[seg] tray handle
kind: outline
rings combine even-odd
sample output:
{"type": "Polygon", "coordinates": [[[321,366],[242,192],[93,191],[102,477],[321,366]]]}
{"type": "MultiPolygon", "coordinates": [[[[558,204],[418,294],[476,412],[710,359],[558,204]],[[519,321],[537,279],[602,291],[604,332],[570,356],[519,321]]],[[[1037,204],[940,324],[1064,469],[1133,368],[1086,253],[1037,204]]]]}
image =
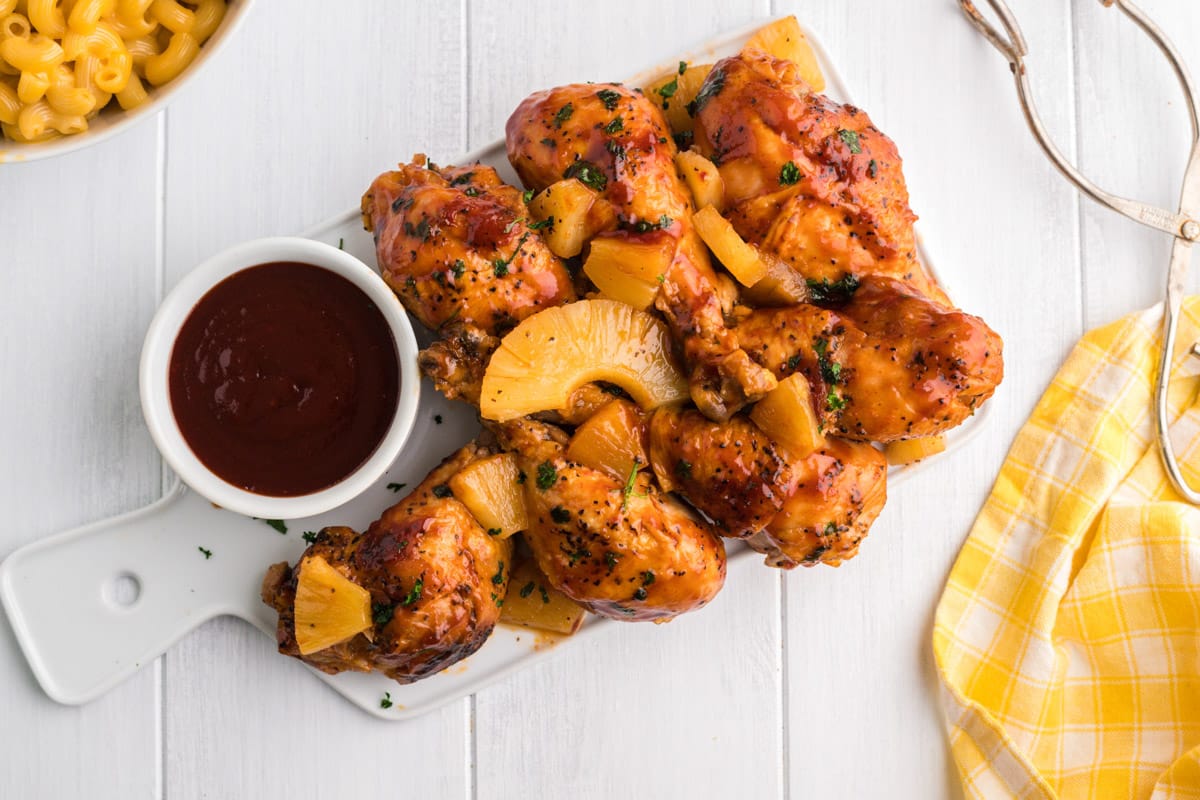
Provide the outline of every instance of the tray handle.
{"type": "Polygon", "coordinates": [[[270,631],[272,613],[253,595],[269,557],[286,558],[289,544],[257,522],[231,514],[229,521],[214,519],[216,511],[208,501],[178,483],[160,501],[139,510],[78,528],[23,547],[0,563],[0,598],[20,645],[39,683],[50,697],[63,704],[81,704],[94,699],[151,662],[185,634],[214,616],[232,613],[270,631]],[[261,543],[262,559],[246,553],[247,538],[261,543]]]}

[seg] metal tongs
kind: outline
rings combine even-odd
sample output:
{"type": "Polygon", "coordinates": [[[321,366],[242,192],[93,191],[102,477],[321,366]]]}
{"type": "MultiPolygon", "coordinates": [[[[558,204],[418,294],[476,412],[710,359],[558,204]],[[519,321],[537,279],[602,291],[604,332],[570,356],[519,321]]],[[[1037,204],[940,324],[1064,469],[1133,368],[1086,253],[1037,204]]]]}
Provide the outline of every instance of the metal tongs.
{"type": "MultiPolygon", "coordinates": [[[[982,16],[971,0],[959,0],[962,9],[972,23],[1007,59],[1013,72],[1020,101],[1028,123],[1041,147],[1057,168],[1085,194],[1094,200],[1144,225],[1166,232],[1174,238],[1165,296],[1163,326],[1163,350],[1159,364],[1155,392],[1155,406],[1158,441],[1164,466],[1175,489],[1190,503],[1200,506],[1200,492],[1187,484],[1170,440],[1168,412],[1168,392],[1179,317],[1193,244],[1200,239],[1200,125],[1197,94],[1186,66],[1177,50],[1160,28],[1128,0],[1099,0],[1106,7],[1116,6],[1145,32],[1168,58],[1184,91],[1192,126],[1192,147],[1184,178],[1179,211],[1173,212],[1112,195],[1098,187],[1068,162],[1052,141],[1035,108],[1024,59],[1028,52],[1022,33],[1011,11],[1002,0],[986,0],[999,18],[1007,36],[1003,35],[982,16]]],[[[1200,341],[1191,345],[1191,354],[1200,357],[1200,341]]]]}

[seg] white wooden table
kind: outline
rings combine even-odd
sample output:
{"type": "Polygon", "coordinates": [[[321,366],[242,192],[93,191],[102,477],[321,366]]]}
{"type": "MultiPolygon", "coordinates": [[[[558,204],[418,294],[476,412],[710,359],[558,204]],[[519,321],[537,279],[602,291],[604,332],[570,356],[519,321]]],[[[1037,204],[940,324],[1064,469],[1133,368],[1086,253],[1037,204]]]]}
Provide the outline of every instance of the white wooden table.
{"type": "MultiPolygon", "coordinates": [[[[147,504],[163,492],[166,476],[140,416],[135,375],[142,336],[158,300],[196,261],[240,239],[297,232],[353,205],[373,175],[420,150],[443,162],[500,136],[508,113],[526,93],[566,81],[616,79],[730,27],[789,12],[818,31],[865,109],[900,144],[916,212],[958,303],[983,316],[1005,337],[1008,373],[981,438],[897,488],[858,558],[837,570],[767,571],[701,613],[667,626],[627,626],[416,721],[385,724],[352,707],[248,626],[232,620],[212,621],[121,687],[85,708],[61,707],[41,694],[5,623],[0,623],[0,798],[542,797],[933,798],[958,794],[940,723],[929,639],[933,612],[944,578],[1013,436],[1072,343],[1087,329],[1158,300],[1168,241],[1081,200],[1039,155],[1020,118],[1006,65],[961,18],[954,0],[678,0],[671,2],[423,2],[262,0],[225,54],[163,114],[115,140],[51,161],[0,166],[0,320],[0,498],[0,557],[49,533],[147,504]]],[[[1037,96],[1064,150],[1108,188],[1174,207],[1188,130],[1167,66],[1133,28],[1092,0],[1011,0],[1028,31],[1037,96]]],[[[1192,0],[1143,1],[1200,71],[1200,5],[1192,0]]]]}

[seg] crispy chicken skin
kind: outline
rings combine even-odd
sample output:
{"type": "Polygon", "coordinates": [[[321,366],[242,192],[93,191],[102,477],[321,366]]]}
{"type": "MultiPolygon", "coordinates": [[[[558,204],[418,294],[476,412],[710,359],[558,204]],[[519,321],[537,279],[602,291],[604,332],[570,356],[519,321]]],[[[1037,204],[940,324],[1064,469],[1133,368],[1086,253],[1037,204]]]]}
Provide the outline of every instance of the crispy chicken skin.
{"type": "Polygon", "coordinates": [[[1003,376],[1002,340],[981,319],[934,302],[897,280],[879,276],[865,276],[848,302],[829,309],[807,304],[777,309],[761,309],[746,314],[736,329],[742,348],[779,378],[800,371],[810,381],[827,432],[850,439],[881,442],[938,434],[959,425],[990,397],[1003,376]]]}
{"type": "Polygon", "coordinates": [[[445,487],[445,482],[461,468],[490,452],[473,444],[457,452],[432,471],[414,491],[390,508],[361,535],[346,527],[324,528],[303,556],[318,555],[370,593],[376,622],[370,636],[360,634],[345,642],[302,657],[296,643],[293,609],[298,570],[285,562],[271,566],[263,582],[262,598],[279,613],[277,636],[279,650],[330,674],[346,671],[378,671],[399,682],[408,683],[429,676],[472,654],[486,641],[501,613],[497,601],[504,597],[512,555],[512,543],[489,536],[469,512],[445,487]]]}
{"type": "Polygon", "coordinates": [[[743,415],[736,416],[725,422],[714,422],[695,411],[664,408],[656,411],[650,422],[648,455],[658,482],[665,490],[676,491],[710,518],[723,536],[742,538],[763,529],[776,517],[796,488],[796,477],[786,457],[756,425],[743,415]]]}
{"type": "Polygon", "coordinates": [[[361,200],[364,226],[374,234],[379,267],[384,278],[410,312],[425,326],[443,333],[443,338],[422,352],[419,364],[444,394],[478,404],[479,387],[488,358],[498,342],[496,338],[535,312],[575,300],[573,281],[563,262],[550,252],[538,234],[527,226],[528,213],[520,190],[503,183],[494,169],[486,166],[428,168],[418,161],[378,176],[361,200]]]}
{"type": "Polygon", "coordinates": [[[893,142],[875,127],[866,113],[811,91],[792,63],[752,50],[716,63],[699,94],[706,98],[695,115],[696,149],[719,165],[726,189],[727,215],[742,237],[786,261],[810,280],[835,282],[847,275],[885,274],[903,281],[925,295],[948,304],[948,300],[918,260],[911,212],[901,159],[893,142]]]}
{"type": "Polygon", "coordinates": [[[712,419],[725,419],[775,386],[773,378],[743,355],[725,326],[724,315],[732,299],[723,288],[730,284],[718,279],[691,222],[691,200],[674,166],[675,145],[660,110],[642,94],[615,84],[576,84],[539,92],[522,101],[506,124],[508,158],[526,186],[537,191],[567,176],[585,179],[616,211],[615,220],[625,235],[636,234],[637,225],[660,227],[678,240],[674,261],[664,276],[655,306],[663,313],[683,351],[690,372],[691,394],[698,407],[712,419]]]}
{"type": "Polygon", "coordinates": [[[824,447],[792,465],[796,481],[795,491],[785,502],[781,511],[764,530],[747,539],[748,544],[767,555],[766,564],[791,570],[796,565],[812,566],[821,563],[837,566],[856,555],[860,543],[883,508],[886,500],[887,465],[883,454],[869,444],[829,438],[824,447]]]}
{"type": "Polygon", "coordinates": [[[646,472],[639,473],[631,491],[605,474],[567,460],[564,456],[565,435],[558,429],[529,419],[504,424],[497,432],[503,446],[516,452],[526,479],[526,501],[531,523],[524,536],[539,566],[555,588],[594,613],[622,621],[665,621],[708,604],[723,586],[726,560],[723,543],[707,524],[698,520],[681,504],[661,492],[646,472]]]}

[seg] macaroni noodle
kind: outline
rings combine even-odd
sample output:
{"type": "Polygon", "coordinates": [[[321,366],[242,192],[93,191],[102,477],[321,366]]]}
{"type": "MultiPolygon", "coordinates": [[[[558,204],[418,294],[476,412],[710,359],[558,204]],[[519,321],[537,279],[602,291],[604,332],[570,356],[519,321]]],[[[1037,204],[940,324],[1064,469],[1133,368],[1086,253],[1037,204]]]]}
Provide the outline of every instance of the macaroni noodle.
{"type": "Polygon", "coordinates": [[[88,130],[88,122],[115,99],[114,109],[132,110],[150,101],[149,87],[158,87],[174,79],[196,59],[202,46],[224,21],[228,0],[0,0],[0,135],[16,142],[35,142],[88,130]]]}

